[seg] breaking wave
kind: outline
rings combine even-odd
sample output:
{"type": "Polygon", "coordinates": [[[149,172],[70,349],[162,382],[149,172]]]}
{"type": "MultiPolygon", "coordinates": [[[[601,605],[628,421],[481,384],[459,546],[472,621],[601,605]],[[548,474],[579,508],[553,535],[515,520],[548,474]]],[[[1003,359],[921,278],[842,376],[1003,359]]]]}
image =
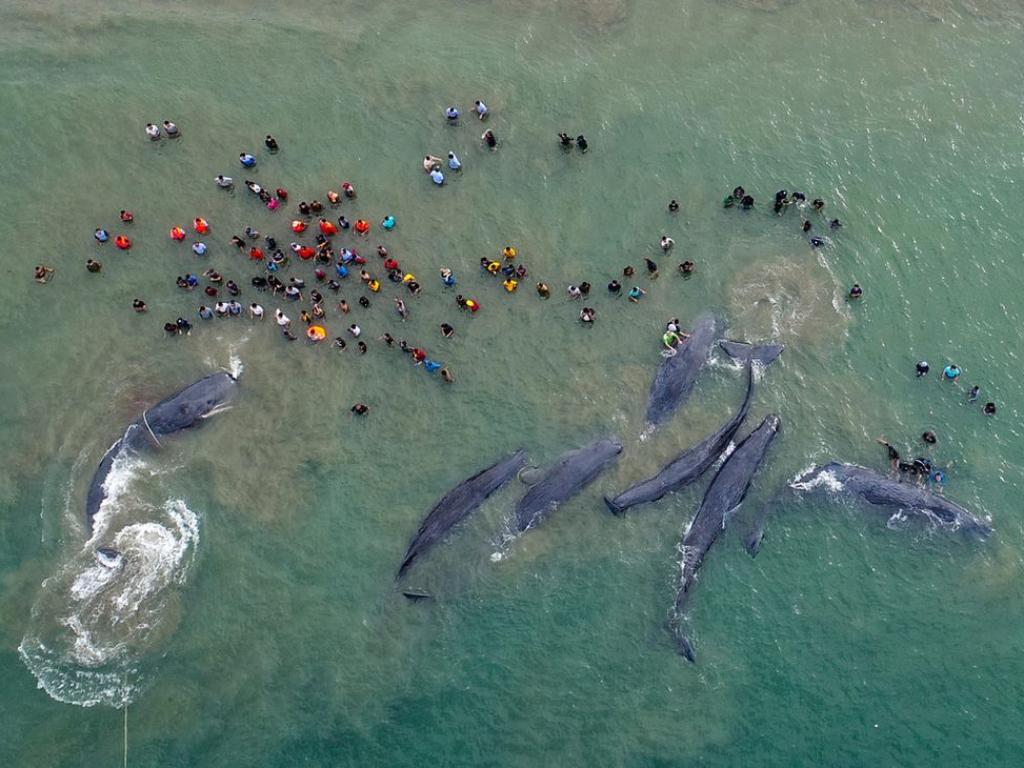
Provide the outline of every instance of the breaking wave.
{"type": "Polygon", "coordinates": [[[120,707],[132,701],[147,685],[139,667],[142,659],[176,629],[178,613],[178,590],[186,580],[199,540],[199,517],[182,499],[170,499],[156,505],[143,501],[135,491],[141,480],[156,474],[134,454],[128,451],[116,460],[104,486],[108,495],[96,515],[94,535],[60,567],[57,573],[44,581],[32,610],[29,629],[18,647],[22,660],[38,680],[38,686],[58,701],[84,706],[105,705],[120,707]]]}

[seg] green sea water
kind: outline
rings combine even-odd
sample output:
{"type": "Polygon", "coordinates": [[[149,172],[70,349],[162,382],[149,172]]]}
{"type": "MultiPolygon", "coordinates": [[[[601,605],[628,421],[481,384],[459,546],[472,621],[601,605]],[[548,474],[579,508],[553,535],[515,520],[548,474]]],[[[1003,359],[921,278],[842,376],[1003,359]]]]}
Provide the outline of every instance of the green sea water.
{"type": "MultiPolygon", "coordinates": [[[[0,766],[121,765],[127,700],[129,766],[550,765],[1012,765],[1024,745],[1022,551],[1021,307],[1024,11],[1008,0],[724,2],[649,0],[271,4],[38,2],[0,6],[0,241],[3,245],[0,472],[0,766]],[[383,243],[425,286],[403,325],[391,305],[391,283],[362,310],[353,278],[341,289],[354,311],[325,318],[332,337],[359,321],[369,354],[284,341],[271,321],[197,319],[200,296],[176,289],[175,276],[213,266],[241,284],[248,304],[254,268],[227,241],[249,224],[288,243],[290,209],[269,213],[241,187],[225,194],[211,183],[218,172],[290,189],[292,205],[352,180],[360,195],[340,209],[349,219],[397,216],[393,233],[375,228],[361,249],[383,243]],[[679,537],[700,502],[706,481],[622,519],[608,515],[600,498],[644,477],[727,418],[742,397],[742,372],[717,356],[676,418],[645,441],[643,415],[664,321],[712,309],[733,337],[784,342],[784,357],[760,375],[749,425],[776,411],[785,425],[744,504],[708,556],[688,612],[698,664],[680,660],[664,627],[679,576],[679,537]],[[940,436],[930,455],[948,471],[947,496],[992,519],[995,535],[981,544],[819,497],[782,505],[755,560],[741,546],[750,520],[800,470],[834,458],[885,468],[880,434],[916,455],[925,428],[940,436]],[[509,539],[507,517],[524,486],[514,481],[411,573],[409,584],[437,597],[414,605],[399,596],[393,574],[423,515],[448,488],[515,447],[526,447],[534,465],[609,433],[625,444],[620,461],[537,529],[509,539]],[[224,366],[243,368],[235,408],[127,466],[93,543],[83,525],[86,487],[104,451],[147,405],[224,366]],[[841,231],[806,213],[830,244],[813,251],[799,231],[800,212],[771,215],[771,195],[781,187],[824,198],[841,231]],[[639,305],[606,296],[603,285],[648,255],[663,266],[639,305]],[[511,296],[476,265],[511,242],[532,274],[511,296]],[[449,387],[376,341],[385,330],[423,346],[458,377],[449,387]],[[500,150],[483,150],[475,118],[445,126],[444,106],[487,102],[500,150]],[[166,234],[200,214],[213,226],[203,263],[166,234]],[[435,189],[419,168],[424,153],[461,155],[465,170],[435,189]],[[484,305],[477,317],[462,315],[437,278],[439,266],[454,268],[461,292],[484,305]],[[582,328],[564,286],[591,281],[596,325],[582,328]],[[115,541],[133,555],[113,577],[93,564],[92,547],[115,541]],[[183,129],[180,141],[148,142],[142,125],[169,118],[183,129]],[[739,183],[758,198],[754,212],[722,209],[720,199],[739,183]],[[92,242],[98,225],[134,239],[129,254],[92,242]],[[166,339],[161,326],[181,314],[194,321],[191,337],[166,339]],[[975,382],[1000,410],[988,419],[964,395],[975,382]],[[555,135],[586,133],[591,151],[562,153],[555,135]],[[965,370],[959,385],[940,385],[937,371],[953,359],[965,370]],[[57,267],[49,285],[31,282],[35,263],[57,267]],[[242,173],[236,155],[258,153],[258,169],[242,173]],[[685,281],[673,267],[687,257],[698,266],[685,281]],[[857,305],[843,299],[853,281],[867,294],[857,305]],[[541,278],[554,288],[546,303],[530,287],[541,278]],[[276,156],[261,150],[266,132],[282,143],[276,156]],[[914,378],[917,359],[930,360],[932,376],[914,378]],[[663,233],[678,243],[666,258],[657,247],[663,233]],[[350,416],[354,401],[372,405],[368,418],[350,416]],[[128,229],[116,220],[122,207],[137,215],[128,229]],[[85,272],[87,257],[103,260],[102,274],[85,272]],[[447,319],[457,330],[449,341],[436,330],[447,319]]],[[[311,277],[310,265],[294,264],[285,274],[311,277]]]]}

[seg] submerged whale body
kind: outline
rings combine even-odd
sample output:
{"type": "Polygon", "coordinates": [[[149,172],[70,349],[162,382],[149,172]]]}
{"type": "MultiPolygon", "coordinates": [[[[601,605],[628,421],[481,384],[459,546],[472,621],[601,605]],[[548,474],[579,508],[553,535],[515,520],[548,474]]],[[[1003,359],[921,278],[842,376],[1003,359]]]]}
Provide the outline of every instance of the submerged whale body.
{"type": "Polygon", "coordinates": [[[796,490],[808,490],[822,485],[858,498],[873,506],[899,510],[907,514],[923,518],[947,528],[985,536],[992,532],[991,525],[973,514],[962,506],[913,483],[904,483],[884,476],[868,468],[854,464],[833,462],[815,467],[790,484],[796,490]]]}
{"type": "Polygon", "coordinates": [[[237,379],[229,373],[221,372],[205,377],[163,400],[146,411],[136,420],[129,424],[122,435],[105,453],[90,483],[86,501],[86,521],[89,532],[93,530],[95,516],[106,497],[105,483],[115,461],[128,450],[138,450],[153,440],[191,427],[226,408],[234,394],[237,379]]]}
{"type": "Polygon", "coordinates": [[[520,449],[463,481],[444,496],[427,514],[410,543],[395,578],[400,580],[417,558],[423,555],[439,541],[456,525],[468,517],[494,492],[523,469],[526,463],[526,452],[520,449]]]}
{"type": "Polygon", "coordinates": [[[708,488],[700,506],[682,541],[682,578],[670,618],[670,627],[675,637],[679,654],[692,662],[695,658],[692,644],[682,624],[683,614],[700,568],[707,553],[724,528],[728,515],[742,503],[752,481],[781,425],[778,415],[770,414],[737,447],[720,468],[708,488]]]}

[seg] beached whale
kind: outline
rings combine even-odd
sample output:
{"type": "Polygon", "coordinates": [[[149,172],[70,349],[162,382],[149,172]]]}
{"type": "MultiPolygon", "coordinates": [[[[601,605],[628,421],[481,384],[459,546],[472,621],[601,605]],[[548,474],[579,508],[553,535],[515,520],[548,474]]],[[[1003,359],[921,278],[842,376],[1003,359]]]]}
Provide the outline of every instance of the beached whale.
{"type": "Polygon", "coordinates": [[[719,457],[747,415],[753,391],[753,369],[748,361],[746,392],[741,406],[731,418],[701,442],[684,450],[656,475],[631,487],[612,499],[605,497],[605,502],[613,514],[621,514],[633,506],[655,501],[667,494],[682,488],[699,478],[719,457]]]}
{"type": "Polygon", "coordinates": [[[526,453],[520,449],[465,480],[450,491],[430,510],[411,541],[396,575],[396,580],[400,580],[417,558],[425,553],[439,541],[456,525],[462,521],[480,506],[484,500],[509,480],[517,475],[526,464],[526,453]]]}
{"type": "Polygon", "coordinates": [[[514,524],[516,531],[521,532],[537,525],[554,509],[561,503],[570,498],[595,479],[622,451],[622,445],[615,439],[601,439],[584,447],[568,452],[550,467],[542,479],[530,488],[520,501],[516,509],[514,524]]]}
{"type": "Polygon", "coordinates": [[[94,518],[106,496],[105,482],[116,459],[128,450],[138,450],[153,440],[159,444],[159,438],[192,427],[202,420],[225,410],[234,394],[237,379],[229,373],[221,372],[203,378],[146,410],[138,419],[130,423],[122,435],[105,453],[90,483],[86,501],[86,520],[89,531],[93,530],[94,518]]]}
{"type": "Polygon", "coordinates": [[[695,660],[693,648],[683,626],[683,613],[699,570],[707,553],[724,528],[728,516],[741,504],[769,446],[780,428],[781,421],[777,415],[770,414],[733,451],[714,477],[694,518],[682,539],[682,574],[681,583],[670,617],[669,625],[676,639],[678,653],[691,661],[695,660]]]}
{"type": "MultiPolygon", "coordinates": [[[[659,366],[651,385],[646,418],[649,425],[658,426],[689,398],[701,370],[709,358],[711,350],[718,339],[718,321],[712,313],[703,313],[695,319],[688,339],[677,347],[676,354],[666,357],[659,366]]],[[[755,345],[734,341],[719,341],[721,348],[731,357],[740,362],[757,362],[766,366],[776,359],[784,349],[780,344],[755,345]]]]}
{"type": "Polygon", "coordinates": [[[679,346],[676,354],[665,358],[659,366],[651,385],[646,420],[651,425],[659,425],[679,407],[689,396],[701,370],[708,359],[711,349],[717,338],[718,322],[712,313],[702,313],[694,322],[688,340],[679,346]]]}
{"type": "Polygon", "coordinates": [[[904,483],[884,476],[860,465],[832,462],[827,464],[815,467],[795,480],[790,487],[799,491],[811,490],[819,487],[853,495],[874,506],[901,511],[906,514],[924,518],[943,527],[979,535],[984,537],[993,531],[989,524],[958,504],[913,483],[904,483]]]}

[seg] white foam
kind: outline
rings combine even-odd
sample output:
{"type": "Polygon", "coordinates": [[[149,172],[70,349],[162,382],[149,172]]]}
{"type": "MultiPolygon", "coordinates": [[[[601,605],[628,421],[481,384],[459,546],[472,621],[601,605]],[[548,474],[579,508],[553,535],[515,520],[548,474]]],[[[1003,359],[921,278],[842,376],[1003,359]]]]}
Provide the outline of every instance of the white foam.
{"type": "Polygon", "coordinates": [[[93,531],[87,545],[91,544],[104,535],[111,520],[123,506],[122,499],[126,497],[130,488],[134,482],[147,468],[146,464],[138,454],[127,448],[122,448],[113,461],[109,472],[103,483],[104,498],[92,521],[93,531]]]}
{"type": "Polygon", "coordinates": [[[120,552],[117,568],[97,562],[95,547],[101,528],[56,574],[45,581],[32,612],[30,627],[18,648],[22,658],[44,691],[59,701],[87,706],[101,703],[120,707],[142,688],[135,665],[152,648],[164,631],[166,606],[176,587],[185,581],[199,542],[199,517],[180,499],[170,499],[158,508],[131,498],[132,478],[137,477],[144,464],[134,458],[112,470],[111,494],[101,531],[106,531],[112,515],[132,507],[133,518],[149,518],[122,527],[106,545],[120,552]]]}
{"type": "Polygon", "coordinates": [[[838,492],[842,490],[844,486],[834,473],[829,471],[820,471],[810,476],[805,482],[799,479],[808,475],[814,470],[814,464],[795,476],[790,483],[790,487],[796,490],[807,491],[819,488],[823,488],[829,491],[838,492]]]}
{"type": "MultiPolygon", "coordinates": [[[[244,365],[240,357],[236,353],[234,349],[232,349],[229,359],[228,371],[236,379],[240,377],[244,369],[244,365]]],[[[242,340],[244,343],[245,339],[242,340]]]]}

